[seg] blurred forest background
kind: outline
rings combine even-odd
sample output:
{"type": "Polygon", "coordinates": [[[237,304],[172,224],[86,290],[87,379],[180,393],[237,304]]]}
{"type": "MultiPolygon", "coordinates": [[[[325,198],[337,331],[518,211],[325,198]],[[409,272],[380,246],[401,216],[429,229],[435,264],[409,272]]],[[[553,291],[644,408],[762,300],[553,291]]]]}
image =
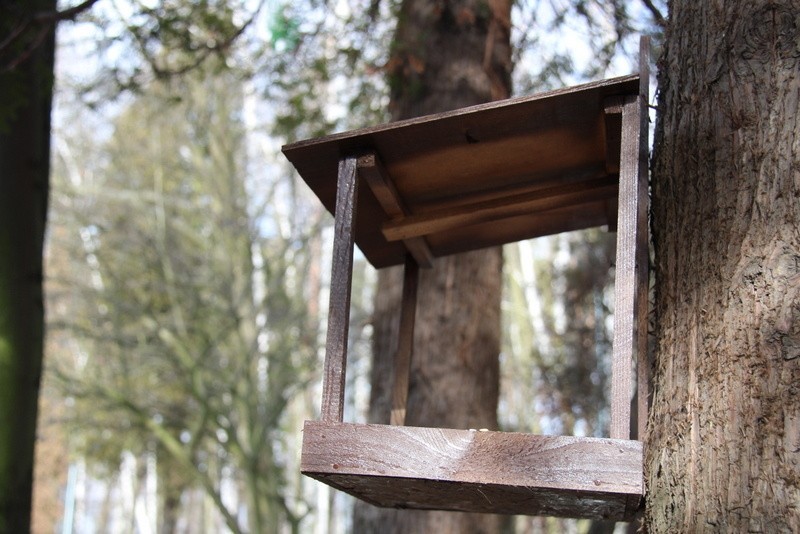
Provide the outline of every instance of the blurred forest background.
{"type": "MultiPolygon", "coordinates": [[[[53,126],[51,207],[46,251],[47,343],[36,461],[33,531],[47,533],[352,532],[352,498],[298,474],[302,422],[318,414],[333,222],[279,153],[286,142],[387,121],[389,56],[400,0],[176,0],[152,1],[99,1],[73,21],[59,24],[53,126]]],[[[609,355],[613,316],[614,234],[600,228],[519,243],[504,248],[500,423],[502,430],[595,436],[607,435],[609,355]]],[[[513,90],[517,96],[634,71],[640,33],[659,34],[664,3],[645,0],[518,0],[512,8],[513,90]]],[[[375,270],[356,255],[346,420],[364,421],[368,401],[375,270]]],[[[507,532],[587,532],[590,522],[516,517],[506,524],[507,532]]]]}

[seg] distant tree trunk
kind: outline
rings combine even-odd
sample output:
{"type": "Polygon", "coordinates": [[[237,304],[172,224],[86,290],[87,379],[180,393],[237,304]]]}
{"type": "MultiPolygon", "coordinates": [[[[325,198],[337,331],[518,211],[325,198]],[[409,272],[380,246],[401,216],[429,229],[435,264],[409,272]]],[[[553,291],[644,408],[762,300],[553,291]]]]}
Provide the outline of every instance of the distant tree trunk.
{"type": "MultiPolygon", "coordinates": [[[[432,270],[421,270],[413,358],[406,425],[461,428],[497,428],[496,414],[499,386],[501,249],[495,248],[438,259],[432,270]]],[[[463,107],[510,96],[510,1],[459,0],[444,3],[419,0],[405,0],[401,8],[389,66],[392,117],[396,120],[463,107]]],[[[374,320],[374,355],[370,421],[388,423],[391,400],[392,359],[397,342],[402,276],[400,269],[388,269],[379,274],[374,320]]],[[[360,503],[356,507],[354,531],[361,533],[490,533],[499,531],[500,521],[495,516],[454,513],[382,510],[360,503]]]]}
{"type": "Polygon", "coordinates": [[[800,532],[800,23],[797,0],[698,2],[691,0],[673,0],[661,62],[659,111],[653,173],[653,229],[656,252],[656,362],[653,407],[647,438],[647,525],[650,532],[800,532]]]}
{"type": "MultiPolygon", "coordinates": [[[[53,81],[54,31],[33,25],[36,31],[18,41],[22,45],[34,46],[39,38],[43,43],[30,51],[14,46],[0,54],[0,115],[0,532],[24,533],[30,530],[32,478],[38,395],[43,355],[44,317],[42,287],[42,255],[49,186],[50,117],[53,81]],[[11,70],[4,70],[13,59],[19,64],[11,70]]],[[[19,21],[18,11],[29,14],[55,10],[56,0],[41,0],[34,2],[15,2],[15,9],[5,5],[0,12],[0,40],[4,40],[19,21]]]]}

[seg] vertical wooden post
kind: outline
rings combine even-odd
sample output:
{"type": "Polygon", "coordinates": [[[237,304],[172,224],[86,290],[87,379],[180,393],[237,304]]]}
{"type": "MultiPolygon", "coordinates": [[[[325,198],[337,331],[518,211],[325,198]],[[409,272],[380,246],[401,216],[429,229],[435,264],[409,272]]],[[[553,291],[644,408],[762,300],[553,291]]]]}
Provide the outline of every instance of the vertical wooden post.
{"type": "Polygon", "coordinates": [[[343,422],[344,397],[351,294],[354,241],[354,235],[358,186],[357,181],[357,159],[353,157],[345,157],[339,161],[335,216],[334,241],[327,335],[323,382],[321,417],[322,421],[331,422],[343,422]]]}
{"type": "Polygon", "coordinates": [[[648,415],[649,399],[650,367],[648,357],[648,344],[649,250],[648,212],[649,208],[648,182],[649,154],[648,146],[649,140],[649,115],[648,111],[650,74],[649,69],[649,56],[650,40],[649,36],[642,36],[640,40],[639,71],[640,78],[639,99],[640,121],[638,183],[639,199],[637,217],[637,228],[639,233],[637,237],[637,300],[636,304],[637,322],[636,340],[637,346],[637,438],[644,441],[648,415]]]}
{"type": "Polygon", "coordinates": [[[613,348],[611,406],[611,439],[630,439],[630,408],[633,380],[632,367],[638,346],[637,338],[638,324],[637,306],[638,294],[637,260],[641,256],[637,252],[642,233],[638,223],[640,198],[640,145],[641,117],[640,96],[625,97],[622,107],[622,121],[616,259],[614,339],[613,348]]]}
{"type": "Polygon", "coordinates": [[[390,424],[395,425],[404,425],[405,421],[411,359],[412,357],[419,268],[418,264],[411,255],[407,253],[405,263],[404,280],[398,344],[394,362],[394,380],[390,424]]]}

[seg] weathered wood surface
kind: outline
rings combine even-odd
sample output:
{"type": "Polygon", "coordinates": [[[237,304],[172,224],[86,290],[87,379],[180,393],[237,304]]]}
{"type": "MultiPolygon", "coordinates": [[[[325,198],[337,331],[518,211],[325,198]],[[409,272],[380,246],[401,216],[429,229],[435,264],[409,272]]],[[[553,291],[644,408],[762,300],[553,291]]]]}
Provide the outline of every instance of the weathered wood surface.
{"type": "Polygon", "coordinates": [[[617,519],[629,518],[636,510],[643,494],[642,442],[594,438],[539,436],[527,434],[307,421],[304,430],[301,470],[306,474],[372,503],[382,506],[518,514],[617,519]]]}
{"type": "Polygon", "coordinates": [[[405,419],[413,345],[418,283],[419,279],[419,267],[413,258],[407,255],[405,267],[398,341],[398,345],[395,355],[393,379],[392,406],[390,417],[391,425],[405,425],[405,419]]]}
{"type": "Polygon", "coordinates": [[[599,201],[606,201],[616,197],[618,190],[616,177],[608,176],[575,184],[562,185],[525,192],[512,191],[499,198],[481,201],[472,201],[468,198],[460,205],[456,207],[442,208],[415,215],[400,217],[386,223],[383,228],[384,237],[390,241],[413,238],[464,227],[537,212],[546,212],[562,208],[571,208],[599,201]]]}
{"type": "Polygon", "coordinates": [[[640,188],[640,142],[641,112],[639,96],[627,96],[622,106],[622,143],[620,163],[618,221],[615,280],[615,305],[611,397],[611,415],[610,436],[616,439],[630,439],[630,404],[633,392],[633,366],[637,356],[638,341],[636,336],[638,321],[637,306],[638,302],[637,255],[642,230],[639,226],[640,188]]]}
{"type": "MultiPolygon", "coordinates": [[[[475,106],[454,111],[290,144],[283,147],[284,153],[328,209],[334,211],[336,187],[332,176],[341,155],[372,151],[379,154],[387,175],[411,216],[463,204],[462,198],[491,200],[507,191],[579,183],[609,176],[618,164],[618,152],[607,148],[607,140],[619,134],[606,129],[618,127],[606,120],[603,103],[611,96],[637,95],[639,89],[638,74],[540,94],[475,106]]],[[[425,240],[434,256],[466,251],[548,234],[608,224],[607,199],[599,198],[591,202],[551,211],[545,215],[535,213],[453,229],[428,236],[425,240]]],[[[377,268],[403,263],[407,247],[401,242],[388,242],[382,232],[382,226],[392,219],[373,192],[365,190],[358,202],[359,219],[356,230],[356,242],[372,264],[377,268]]]]}
{"type": "Polygon", "coordinates": [[[355,157],[341,158],[338,168],[338,189],[336,207],[328,324],[323,380],[321,415],[322,421],[342,421],[344,410],[344,395],[351,295],[353,254],[354,250],[354,225],[358,195],[357,162],[355,157]]]}
{"type": "Polygon", "coordinates": [[[647,358],[648,264],[648,135],[649,55],[649,38],[643,37],[640,43],[640,83],[638,95],[608,97],[604,103],[607,125],[617,120],[620,124],[620,138],[608,143],[609,148],[614,143],[620,152],[619,165],[619,188],[617,216],[618,225],[615,291],[615,325],[612,369],[611,438],[627,439],[631,436],[630,419],[630,400],[633,388],[633,375],[628,371],[635,362],[638,398],[636,408],[636,436],[642,440],[647,424],[649,392],[649,364],[647,358]]]}
{"type": "MultiPolygon", "coordinates": [[[[377,155],[373,152],[358,157],[358,171],[364,177],[372,192],[386,214],[392,218],[397,219],[410,215],[410,211],[405,206],[403,201],[377,155]]],[[[415,259],[418,266],[426,268],[431,268],[433,261],[433,255],[423,237],[414,237],[402,240],[408,251],[415,259]]]]}
{"type": "Polygon", "coordinates": [[[637,348],[637,429],[636,438],[644,442],[648,417],[650,397],[649,393],[651,376],[648,349],[649,281],[649,228],[648,224],[649,204],[648,186],[649,174],[649,115],[648,110],[650,73],[649,69],[650,53],[650,37],[642,36],[640,40],[639,69],[640,75],[639,104],[640,132],[638,150],[638,196],[636,260],[636,301],[635,305],[636,325],[634,337],[637,348]]]}

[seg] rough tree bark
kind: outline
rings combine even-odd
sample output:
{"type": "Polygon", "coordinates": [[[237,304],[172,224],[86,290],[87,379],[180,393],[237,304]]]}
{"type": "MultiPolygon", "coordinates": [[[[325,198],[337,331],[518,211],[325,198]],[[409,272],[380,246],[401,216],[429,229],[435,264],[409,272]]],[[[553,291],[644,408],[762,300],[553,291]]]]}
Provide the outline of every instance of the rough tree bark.
{"type": "Polygon", "coordinates": [[[0,182],[0,533],[30,531],[33,459],[39,388],[43,354],[44,318],[42,286],[43,274],[42,255],[49,185],[50,116],[53,80],[54,34],[53,27],[34,25],[28,36],[23,32],[18,40],[10,44],[5,40],[18,26],[20,19],[35,12],[55,11],[56,0],[41,0],[6,6],[0,12],[0,40],[5,41],[0,49],[0,182]]]}
{"type": "MultiPolygon", "coordinates": [[[[496,414],[499,386],[501,249],[491,249],[438,259],[431,270],[421,270],[413,357],[408,400],[407,425],[458,428],[497,428],[496,414]]],[[[423,0],[405,0],[401,9],[388,70],[392,117],[396,120],[463,107],[510,96],[510,0],[430,2],[423,0]]],[[[379,274],[374,316],[374,351],[370,421],[388,423],[391,401],[392,358],[397,343],[402,275],[400,269],[388,269],[379,274]]],[[[500,520],[494,516],[438,512],[382,510],[360,503],[356,506],[354,531],[362,533],[379,532],[383,534],[407,532],[468,533],[499,532],[500,520]]]]}
{"type": "Polygon", "coordinates": [[[660,67],[660,94],[653,173],[653,230],[656,252],[656,332],[657,346],[653,407],[647,439],[647,527],[653,532],[800,532],[800,168],[800,19],[797,0],[728,0],[720,3],[673,0],[660,67]]]}

